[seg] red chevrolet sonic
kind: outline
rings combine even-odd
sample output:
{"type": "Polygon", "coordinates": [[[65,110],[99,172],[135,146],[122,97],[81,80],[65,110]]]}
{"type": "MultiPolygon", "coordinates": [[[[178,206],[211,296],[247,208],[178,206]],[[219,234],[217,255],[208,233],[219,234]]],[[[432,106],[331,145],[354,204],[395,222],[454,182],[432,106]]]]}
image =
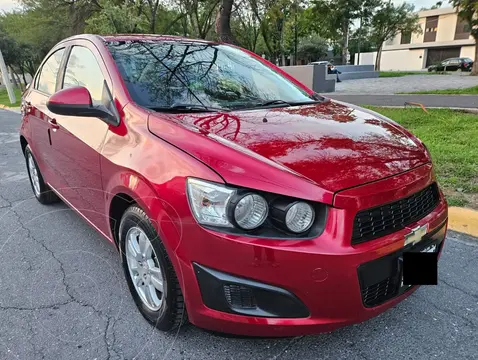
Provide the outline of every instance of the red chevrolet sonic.
{"type": "Polygon", "coordinates": [[[403,283],[403,252],[441,252],[447,228],[447,205],[435,178],[429,153],[422,142],[396,123],[372,111],[321,97],[269,62],[244,49],[229,45],[169,36],[139,35],[94,36],[82,35],[66,39],[55,46],[42,63],[22,101],[21,143],[34,195],[43,205],[61,199],[119,249],[127,283],[142,316],[164,332],[178,327],[187,320],[200,327],[215,331],[254,336],[290,336],[323,332],[371,318],[400,302],[417,288],[403,283]]]}

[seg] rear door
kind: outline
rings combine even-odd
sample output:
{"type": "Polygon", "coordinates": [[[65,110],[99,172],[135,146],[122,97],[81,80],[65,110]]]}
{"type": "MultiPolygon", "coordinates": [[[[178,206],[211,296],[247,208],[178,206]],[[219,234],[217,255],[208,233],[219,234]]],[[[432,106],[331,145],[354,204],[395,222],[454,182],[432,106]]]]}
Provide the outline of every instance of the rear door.
{"type": "Polygon", "coordinates": [[[54,154],[51,150],[51,127],[49,123],[55,120],[55,115],[47,109],[46,104],[48,99],[56,90],[58,85],[57,81],[60,67],[65,54],[65,48],[60,48],[50,54],[43,63],[38,71],[33,84],[25,95],[24,103],[25,111],[25,116],[27,116],[30,124],[31,134],[30,145],[41,172],[45,181],[51,184],[55,187],[60,187],[64,184],[62,180],[54,176],[53,167],[52,168],[54,154]]]}
{"type": "MultiPolygon", "coordinates": [[[[65,179],[67,187],[61,192],[67,200],[100,230],[107,233],[105,217],[105,209],[100,164],[100,154],[109,125],[99,118],[56,115],[56,120],[58,128],[52,135],[52,142],[55,155],[55,168],[59,176],[65,179]]],[[[62,89],[78,86],[84,86],[89,90],[94,105],[103,104],[109,106],[105,103],[111,100],[107,88],[110,81],[109,77],[98,50],[89,42],[85,40],[77,40],[71,44],[71,50],[65,63],[64,78],[59,81],[62,89]]]]}
{"type": "Polygon", "coordinates": [[[447,70],[451,71],[455,71],[459,69],[460,67],[460,60],[458,59],[450,59],[449,64],[447,66],[447,70]]]}

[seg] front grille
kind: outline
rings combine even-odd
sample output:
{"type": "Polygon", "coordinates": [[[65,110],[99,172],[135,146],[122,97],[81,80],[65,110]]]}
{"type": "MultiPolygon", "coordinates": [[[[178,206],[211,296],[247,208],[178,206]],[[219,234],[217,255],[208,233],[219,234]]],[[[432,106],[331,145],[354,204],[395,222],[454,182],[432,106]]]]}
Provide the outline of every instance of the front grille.
{"type": "Polygon", "coordinates": [[[444,222],[443,224],[428,234],[418,243],[414,245],[401,248],[394,252],[374,260],[361,264],[357,269],[359,283],[362,300],[365,307],[375,307],[388,301],[411,289],[411,287],[401,286],[402,273],[403,269],[403,253],[408,251],[415,252],[420,252],[427,248],[433,244],[437,245],[437,252],[441,251],[446,233],[446,226],[444,222]]]}
{"type": "Polygon", "coordinates": [[[396,276],[394,277],[390,277],[380,282],[365,288],[361,291],[362,293],[362,298],[365,306],[370,307],[376,306],[394,297],[398,292],[397,280],[396,276]]]}
{"type": "Polygon", "coordinates": [[[372,240],[400,230],[412,223],[421,219],[427,215],[437,206],[439,199],[438,186],[434,183],[426,188],[406,198],[401,199],[395,202],[387,204],[377,207],[361,211],[355,216],[352,238],[352,244],[357,244],[372,240]]]}

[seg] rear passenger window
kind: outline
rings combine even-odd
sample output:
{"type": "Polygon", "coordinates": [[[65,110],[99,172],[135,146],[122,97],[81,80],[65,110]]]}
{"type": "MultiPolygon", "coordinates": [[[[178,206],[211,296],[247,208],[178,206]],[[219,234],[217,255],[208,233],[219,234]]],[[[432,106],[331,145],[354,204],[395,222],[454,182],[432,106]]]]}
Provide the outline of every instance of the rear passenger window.
{"type": "Polygon", "coordinates": [[[105,80],[99,65],[94,54],[87,48],[79,46],[74,46],[71,51],[66,67],[64,80],[63,84],[63,88],[67,88],[79,86],[84,86],[89,90],[94,105],[106,104],[103,100],[104,82],[105,80]]]}
{"type": "Polygon", "coordinates": [[[39,76],[37,84],[36,89],[50,95],[55,92],[57,75],[64,52],[65,49],[60,49],[51,55],[43,65],[39,76]]]}

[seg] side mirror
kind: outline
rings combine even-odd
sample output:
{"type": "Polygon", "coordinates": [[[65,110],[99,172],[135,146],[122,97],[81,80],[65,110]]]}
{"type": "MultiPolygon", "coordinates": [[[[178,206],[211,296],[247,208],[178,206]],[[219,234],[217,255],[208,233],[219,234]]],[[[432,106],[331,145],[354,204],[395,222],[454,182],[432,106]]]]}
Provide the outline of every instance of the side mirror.
{"type": "Polygon", "coordinates": [[[50,96],[47,102],[47,108],[52,112],[59,115],[89,117],[95,117],[110,121],[115,121],[115,116],[104,106],[94,106],[89,91],[85,87],[79,86],[77,87],[73,87],[61,90],[50,96]]]}

